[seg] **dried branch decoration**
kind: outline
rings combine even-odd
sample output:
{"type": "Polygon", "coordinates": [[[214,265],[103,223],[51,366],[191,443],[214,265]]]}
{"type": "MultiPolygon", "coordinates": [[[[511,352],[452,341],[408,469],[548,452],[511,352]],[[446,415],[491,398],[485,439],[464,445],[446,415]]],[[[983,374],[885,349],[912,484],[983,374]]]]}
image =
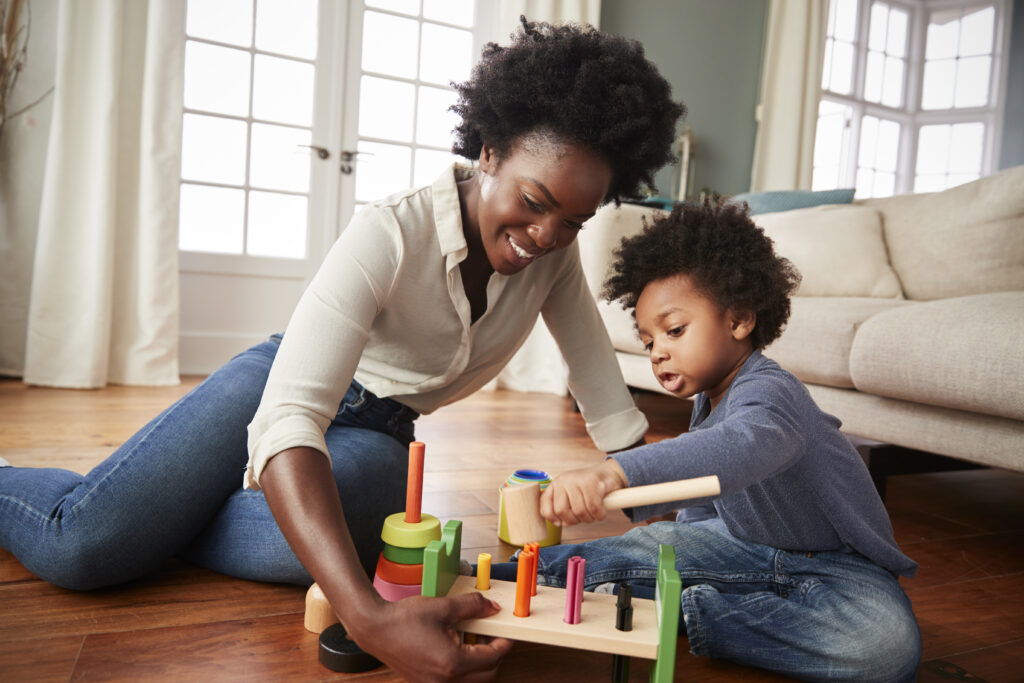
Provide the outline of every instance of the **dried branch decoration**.
{"type": "Polygon", "coordinates": [[[7,110],[11,94],[26,60],[30,21],[30,8],[26,0],[0,0],[0,75],[0,136],[2,134],[5,123],[35,106],[53,91],[52,87],[31,103],[8,115],[7,110]]]}

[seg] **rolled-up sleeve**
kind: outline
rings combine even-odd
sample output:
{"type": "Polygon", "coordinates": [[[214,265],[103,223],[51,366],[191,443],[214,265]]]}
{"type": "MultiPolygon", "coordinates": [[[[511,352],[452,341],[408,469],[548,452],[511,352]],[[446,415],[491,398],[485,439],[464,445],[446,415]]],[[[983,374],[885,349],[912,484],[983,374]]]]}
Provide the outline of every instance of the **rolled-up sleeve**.
{"type": "Polygon", "coordinates": [[[294,311],[271,369],[260,405],[248,429],[249,458],[244,477],[244,487],[259,490],[259,479],[269,460],[286,448],[311,447],[330,458],[324,436],[353,377],[374,320],[386,302],[402,259],[403,250],[397,223],[389,210],[367,205],[358,213],[333,246],[294,311]]]}
{"type": "Polygon", "coordinates": [[[599,449],[608,452],[622,449],[634,444],[643,437],[649,427],[646,418],[636,407],[626,386],[611,343],[589,288],[579,260],[578,246],[573,243],[563,269],[542,309],[543,318],[567,363],[569,389],[579,404],[590,437],[599,449]]]}

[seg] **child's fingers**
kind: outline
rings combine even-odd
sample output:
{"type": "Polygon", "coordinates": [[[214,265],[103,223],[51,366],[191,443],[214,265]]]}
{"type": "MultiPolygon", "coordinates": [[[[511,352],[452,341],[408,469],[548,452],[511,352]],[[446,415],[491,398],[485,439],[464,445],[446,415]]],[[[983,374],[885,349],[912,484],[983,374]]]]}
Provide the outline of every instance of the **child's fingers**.
{"type": "Polygon", "coordinates": [[[575,513],[572,502],[572,493],[564,487],[559,487],[554,493],[552,502],[553,508],[553,516],[561,526],[568,526],[580,523],[580,520],[575,513]]]}

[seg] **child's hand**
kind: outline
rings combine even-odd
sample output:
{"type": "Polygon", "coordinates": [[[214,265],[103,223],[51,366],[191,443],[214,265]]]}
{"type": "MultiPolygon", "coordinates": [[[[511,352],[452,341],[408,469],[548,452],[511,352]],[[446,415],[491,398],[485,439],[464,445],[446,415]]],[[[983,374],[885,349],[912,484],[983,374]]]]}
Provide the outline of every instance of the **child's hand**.
{"type": "Polygon", "coordinates": [[[624,471],[614,459],[608,459],[599,465],[571,470],[557,476],[541,494],[540,505],[541,516],[558,526],[568,526],[579,523],[599,521],[605,518],[606,512],[603,502],[605,495],[614,490],[626,487],[628,483],[624,471]]]}

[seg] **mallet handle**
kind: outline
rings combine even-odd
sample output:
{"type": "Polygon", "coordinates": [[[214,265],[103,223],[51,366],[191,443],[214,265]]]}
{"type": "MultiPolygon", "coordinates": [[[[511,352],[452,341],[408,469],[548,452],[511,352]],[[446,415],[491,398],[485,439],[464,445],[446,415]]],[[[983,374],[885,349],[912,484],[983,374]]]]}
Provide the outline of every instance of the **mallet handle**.
{"type": "Polygon", "coordinates": [[[678,501],[719,495],[721,490],[719,480],[716,474],[702,477],[620,489],[610,492],[602,501],[606,509],[611,510],[678,501]]]}

